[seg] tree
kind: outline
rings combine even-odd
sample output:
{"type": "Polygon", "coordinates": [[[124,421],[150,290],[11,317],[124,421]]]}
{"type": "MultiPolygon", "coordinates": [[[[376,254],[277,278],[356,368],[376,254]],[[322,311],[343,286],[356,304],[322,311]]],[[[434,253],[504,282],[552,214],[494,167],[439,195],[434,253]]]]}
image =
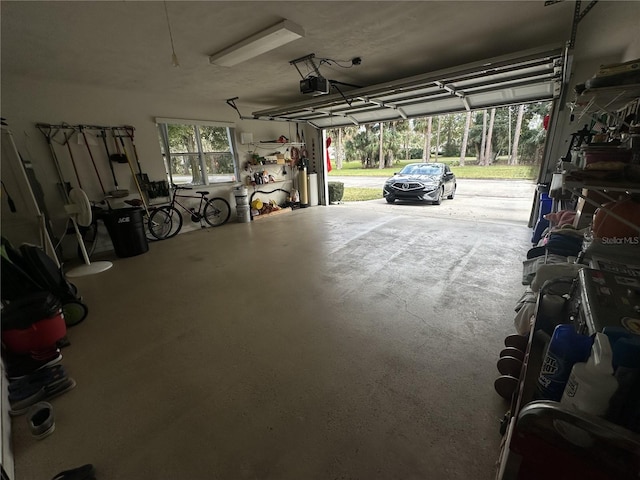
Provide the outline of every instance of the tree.
{"type": "Polygon", "coordinates": [[[492,108],[491,111],[488,129],[487,134],[486,144],[486,148],[484,156],[485,161],[484,165],[490,165],[493,161],[493,151],[492,147],[493,135],[493,130],[495,118],[496,108],[492,108]]]}
{"type": "Polygon", "coordinates": [[[469,136],[470,125],[471,125],[472,112],[469,109],[466,113],[466,117],[465,126],[464,130],[462,143],[461,147],[459,165],[464,167],[465,161],[467,145],[469,136]]]}
{"type": "Polygon", "coordinates": [[[379,161],[379,169],[383,169],[385,167],[384,154],[383,146],[384,142],[383,132],[384,128],[384,123],[380,123],[379,126],[379,157],[378,155],[379,161]]]}
{"type": "Polygon", "coordinates": [[[438,119],[437,126],[436,146],[435,151],[435,157],[436,161],[438,160],[440,147],[440,143],[441,125],[441,115],[436,118],[438,119]]]}
{"type": "Polygon", "coordinates": [[[431,117],[423,117],[414,121],[413,126],[414,130],[415,130],[421,134],[421,139],[422,161],[427,163],[429,160],[430,152],[432,120],[431,117]]]}
{"type": "Polygon", "coordinates": [[[486,165],[485,155],[486,137],[487,113],[486,108],[483,112],[481,139],[479,151],[477,155],[478,159],[478,165],[486,165]]]}
{"type": "Polygon", "coordinates": [[[509,165],[518,165],[518,149],[520,137],[522,122],[524,114],[525,107],[524,104],[519,106],[513,140],[513,145],[509,165]]]}
{"type": "Polygon", "coordinates": [[[191,173],[194,184],[203,183],[203,173],[200,168],[199,159],[197,155],[198,151],[195,135],[195,130],[194,126],[190,125],[168,124],[167,127],[170,147],[172,152],[177,152],[170,155],[171,171],[175,173],[182,174],[191,173]]]}
{"type": "Polygon", "coordinates": [[[343,163],[343,135],[344,129],[339,127],[338,132],[337,147],[335,150],[336,153],[335,158],[336,167],[338,170],[342,169],[343,163]]]}
{"type": "Polygon", "coordinates": [[[378,136],[370,124],[366,124],[356,128],[358,129],[351,139],[347,140],[345,143],[345,149],[349,159],[360,160],[363,168],[371,168],[374,164],[378,154],[376,148],[379,140],[378,136]]]}

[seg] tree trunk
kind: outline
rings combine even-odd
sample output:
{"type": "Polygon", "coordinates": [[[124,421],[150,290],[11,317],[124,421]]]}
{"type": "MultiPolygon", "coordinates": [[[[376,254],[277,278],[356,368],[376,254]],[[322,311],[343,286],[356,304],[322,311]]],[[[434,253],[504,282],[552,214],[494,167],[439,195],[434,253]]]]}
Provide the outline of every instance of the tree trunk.
{"type": "Polygon", "coordinates": [[[459,164],[460,166],[464,166],[465,164],[466,151],[467,147],[469,133],[471,122],[472,114],[470,110],[466,114],[465,130],[464,131],[461,149],[459,164]]]}
{"type": "Polygon", "coordinates": [[[380,125],[379,140],[379,169],[384,169],[385,167],[385,162],[383,153],[383,129],[384,123],[382,122],[378,125],[380,125]]]}
{"type": "Polygon", "coordinates": [[[441,116],[438,116],[437,129],[436,147],[435,152],[435,159],[437,162],[439,155],[440,144],[441,126],[441,116]]]}
{"type": "Polygon", "coordinates": [[[489,165],[493,162],[492,153],[493,155],[492,148],[492,140],[493,130],[495,118],[496,109],[492,107],[491,111],[488,129],[485,153],[484,158],[485,156],[485,165],[489,165]]]}
{"type": "Polygon", "coordinates": [[[520,105],[519,107],[514,134],[513,145],[510,164],[513,165],[518,165],[518,149],[523,118],[524,112],[524,105],[520,105]]]}
{"type": "Polygon", "coordinates": [[[423,158],[423,162],[429,162],[430,158],[430,147],[431,143],[432,125],[432,117],[428,117],[427,124],[424,141],[423,158]]]}
{"type": "Polygon", "coordinates": [[[486,141],[487,114],[486,108],[483,112],[483,116],[482,135],[480,147],[478,162],[479,165],[486,165],[485,155],[486,141]]]}
{"type": "Polygon", "coordinates": [[[343,128],[339,128],[338,131],[338,138],[336,152],[336,158],[335,160],[337,169],[342,169],[343,157],[344,157],[343,146],[343,128]]]}

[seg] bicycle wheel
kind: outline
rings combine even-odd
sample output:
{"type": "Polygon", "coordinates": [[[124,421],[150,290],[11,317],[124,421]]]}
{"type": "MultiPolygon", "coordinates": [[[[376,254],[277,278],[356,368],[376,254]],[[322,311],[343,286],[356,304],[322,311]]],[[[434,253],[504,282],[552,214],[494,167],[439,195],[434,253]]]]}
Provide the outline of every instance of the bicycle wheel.
{"type": "Polygon", "coordinates": [[[176,208],[169,206],[163,206],[151,211],[148,223],[148,227],[151,234],[156,238],[161,240],[173,237],[180,231],[183,222],[181,214],[176,208]]]}
{"type": "Polygon", "coordinates": [[[210,225],[214,227],[219,226],[227,222],[230,216],[230,207],[228,202],[222,198],[215,197],[207,201],[204,210],[204,220],[210,225]]]}
{"type": "MultiPolygon", "coordinates": [[[[83,243],[88,257],[91,258],[91,257],[95,251],[96,245],[97,243],[98,229],[97,221],[93,221],[89,226],[85,227],[79,227],[82,238],[83,243]]],[[[84,261],[84,256],[83,256],[81,247],[78,244],[77,250],[77,254],[79,259],[84,261]]]]}

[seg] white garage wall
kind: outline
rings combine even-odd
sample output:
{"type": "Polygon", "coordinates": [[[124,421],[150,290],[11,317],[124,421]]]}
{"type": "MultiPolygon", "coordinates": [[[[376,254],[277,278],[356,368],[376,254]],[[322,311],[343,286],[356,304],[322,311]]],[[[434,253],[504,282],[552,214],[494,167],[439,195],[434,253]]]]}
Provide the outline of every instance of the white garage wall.
{"type": "MultiPolygon", "coordinates": [[[[45,138],[36,127],[36,123],[60,124],[65,122],[72,125],[131,125],[135,127],[135,142],[143,171],[149,175],[150,180],[166,180],[166,175],[154,118],[162,117],[231,122],[236,125],[238,154],[241,166],[249,157],[249,146],[240,144],[240,132],[251,132],[255,142],[277,138],[281,135],[295,138],[295,126],[288,123],[240,120],[237,113],[225,103],[197,102],[186,103],[181,99],[143,92],[111,90],[22,78],[2,76],[2,114],[14,135],[17,148],[24,159],[32,162],[35,173],[45,192],[45,198],[54,222],[54,230],[61,234],[67,217],[63,209],[63,201],[57,187],[58,179],[45,138]]],[[[103,196],[85,146],[74,143],[72,148],[83,186],[91,200],[98,200],[103,196]]],[[[99,169],[106,191],[113,190],[113,182],[102,141],[98,139],[98,144],[91,149],[99,169]]],[[[128,165],[113,163],[120,188],[128,189],[133,197],[138,196],[128,165]]],[[[67,148],[57,143],[54,147],[66,180],[77,185],[67,148]]],[[[215,194],[227,198],[233,208],[234,204],[231,185],[207,187],[215,194]]],[[[284,201],[285,194],[270,195],[279,202],[284,201]]],[[[198,226],[185,220],[185,231],[198,226]]],[[[242,113],[251,111],[252,106],[239,106],[242,113]]],[[[314,129],[306,128],[305,137],[311,138],[314,129]]],[[[124,206],[121,200],[113,203],[113,207],[124,206]]],[[[115,151],[113,143],[109,141],[109,147],[115,151]]]]}

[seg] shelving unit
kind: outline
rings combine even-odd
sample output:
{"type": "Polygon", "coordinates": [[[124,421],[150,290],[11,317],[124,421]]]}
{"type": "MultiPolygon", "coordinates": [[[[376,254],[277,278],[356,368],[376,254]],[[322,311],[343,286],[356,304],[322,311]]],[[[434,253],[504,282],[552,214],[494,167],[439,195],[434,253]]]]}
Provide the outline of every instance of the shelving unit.
{"type": "MultiPolygon", "coordinates": [[[[542,328],[544,321],[537,316],[531,330],[525,356],[519,378],[517,390],[512,399],[508,424],[498,461],[496,480],[513,480],[537,478],[579,478],[587,480],[614,480],[635,478],[632,473],[640,446],[640,436],[603,418],[567,408],[558,402],[536,399],[537,380],[543,364],[550,337],[542,328]]],[[[538,313],[542,300],[542,294],[538,299],[536,310],[538,313]]]]}
{"type": "Polygon", "coordinates": [[[640,97],[640,84],[627,85],[597,88],[588,89],[575,97],[574,101],[569,103],[569,107],[578,120],[582,119],[585,115],[602,114],[615,115],[631,103],[640,97]]]}
{"type": "MultiPolygon", "coordinates": [[[[581,198],[586,202],[597,208],[602,208],[602,204],[593,200],[583,193],[584,190],[591,191],[596,191],[602,196],[613,202],[617,199],[608,194],[615,192],[629,194],[640,194],[640,183],[635,182],[623,181],[575,179],[563,173],[563,181],[562,188],[569,191],[577,197],[581,198]]],[[[612,217],[630,227],[640,231],[640,226],[634,224],[612,212],[608,212],[612,217]]]]}
{"type": "MultiPolygon", "coordinates": [[[[580,94],[576,94],[574,100],[568,104],[572,113],[579,120],[586,116],[595,121],[602,121],[606,118],[608,125],[618,130],[623,126],[630,127],[625,121],[627,115],[632,114],[637,115],[640,109],[640,84],[622,85],[587,89],[580,94]]],[[[583,179],[572,176],[570,172],[562,174],[562,189],[571,193],[593,207],[601,208],[602,204],[594,200],[587,195],[588,191],[597,192],[602,197],[611,201],[618,200],[611,195],[613,193],[640,194],[640,182],[633,181],[628,178],[622,178],[617,180],[583,179]]],[[[608,212],[612,217],[628,226],[640,232],[640,227],[617,215],[613,212],[608,212]]],[[[637,133],[630,136],[637,136],[637,133]]]]}
{"type": "MultiPolygon", "coordinates": [[[[274,179],[274,181],[253,185],[246,185],[250,188],[258,189],[270,185],[277,186],[286,183],[295,181],[294,176],[294,169],[291,167],[290,156],[285,157],[285,163],[262,163],[254,165],[250,165],[250,171],[249,175],[253,175],[256,171],[267,171],[274,179]],[[286,179],[283,171],[287,171],[286,179]]],[[[249,144],[248,154],[259,154],[262,156],[269,156],[269,153],[282,153],[295,147],[300,149],[306,145],[304,143],[292,142],[283,143],[277,142],[255,142],[249,144]]]]}
{"type": "MultiPolygon", "coordinates": [[[[550,333],[544,329],[547,319],[537,317],[544,294],[542,290],[538,297],[535,320],[531,330],[516,390],[512,398],[507,426],[498,462],[497,480],[509,480],[539,478],[580,478],[586,480],[637,478],[637,456],[640,449],[640,435],[602,418],[566,408],[558,402],[536,400],[536,385],[550,339],[550,333]]],[[[637,114],[640,107],[640,84],[587,89],[568,104],[576,119],[588,118],[605,123],[619,134],[628,114],[637,114]]],[[[636,176],[621,173],[615,180],[602,171],[602,178],[597,178],[589,172],[581,170],[555,173],[550,190],[566,191],[595,207],[603,208],[602,202],[615,201],[617,194],[640,194],[640,182],[630,180],[636,176]],[[589,191],[599,193],[599,202],[588,196],[589,191]]],[[[609,216],[640,232],[639,226],[609,210],[609,216]]],[[[570,316],[564,314],[556,320],[560,323],[572,323],[570,316]]]]}

